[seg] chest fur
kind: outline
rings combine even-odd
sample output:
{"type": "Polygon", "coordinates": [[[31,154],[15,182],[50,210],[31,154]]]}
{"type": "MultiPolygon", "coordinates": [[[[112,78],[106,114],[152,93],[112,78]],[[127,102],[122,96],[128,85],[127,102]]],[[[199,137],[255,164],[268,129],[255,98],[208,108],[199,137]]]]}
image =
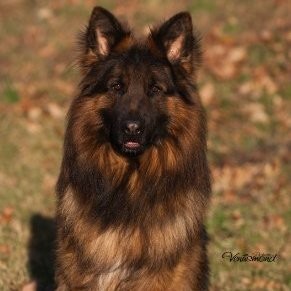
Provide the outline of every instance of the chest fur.
{"type": "Polygon", "coordinates": [[[198,213],[194,213],[195,209],[189,205],[181,211],[169,214],[165,217],[162,216],[158,217],[159,214],[153,212],[148,214],[147,222],[125,225],[114,226],[102,229],[97,220],[91,220],[89,212],[83,209],[74,198],[73,194],[70,190],[62,201],[59,214],[65,218],[63,220],[69,230],[69,235],[73,237],[81,250],[84,257],[98,265],[106,266],[110,268],[118,263],[130,265],[133,262],[145,260],[157,264],[161,263],[163,260],[175,255],[180,251],[185,248],[195,234],[198,213]]]}

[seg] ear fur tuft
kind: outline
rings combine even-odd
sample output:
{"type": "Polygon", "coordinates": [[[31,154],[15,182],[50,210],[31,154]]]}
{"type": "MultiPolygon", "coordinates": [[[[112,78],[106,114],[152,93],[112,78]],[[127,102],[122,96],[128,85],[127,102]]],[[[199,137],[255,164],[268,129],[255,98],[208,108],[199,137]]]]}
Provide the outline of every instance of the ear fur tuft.
{"type": "Polygon", "coordinates": [[[196,33],[193,32],[193,28],[191,16],[188,12],[182,12],[175,15],[165,22],[159,27],[152,30],[150,36],[157,47],[166,57],[170,63],[179,65],[185,69],[189,74],[196,70],[200,63],[201,57],[201,53],[199,41],[200,40],[196,33]]]}

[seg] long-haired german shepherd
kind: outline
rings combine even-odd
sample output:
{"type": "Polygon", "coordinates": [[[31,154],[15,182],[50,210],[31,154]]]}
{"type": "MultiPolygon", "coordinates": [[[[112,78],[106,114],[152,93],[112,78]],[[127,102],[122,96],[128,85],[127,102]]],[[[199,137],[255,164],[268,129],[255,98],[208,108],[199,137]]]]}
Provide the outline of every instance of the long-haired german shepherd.
{"type": "Polygon", "coordinates": [[[196,87],[196,74],[200,63],[201,55],[198,36],[194,34],[190,14],[186,12],[177,14],[158,27],[152,29],[145,39],[139,40],[107,10],[95,6],[86,30],[81,37],[81,53],[79,61],[83,76],[79,86],[79,92],[70,107],[64,145],[64,155],[57,187],[58,198],[57,221],[57,268],[56,272],[57,290],[140,290],[147,291],[166,290],[179,291],[208,289],[208,264],[206,250],[207,238],[203,223],[210,193],[210,181],[206,155],[206,118],[196,87]]]}

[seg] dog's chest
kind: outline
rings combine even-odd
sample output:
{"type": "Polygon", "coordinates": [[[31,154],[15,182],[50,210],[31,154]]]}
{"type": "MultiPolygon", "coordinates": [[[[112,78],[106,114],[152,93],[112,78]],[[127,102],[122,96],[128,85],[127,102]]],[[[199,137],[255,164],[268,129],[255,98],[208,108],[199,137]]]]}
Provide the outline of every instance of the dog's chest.
{"type": "Polygon", "coordinates": [[[126,279],[129,274],[128,270],[125,266],[121,266],[121,262],[117,261],[113,266],[98,276],[96,284],[97,288],[98,286],[97,290],[115,290],[122,281],[126,279]]]}

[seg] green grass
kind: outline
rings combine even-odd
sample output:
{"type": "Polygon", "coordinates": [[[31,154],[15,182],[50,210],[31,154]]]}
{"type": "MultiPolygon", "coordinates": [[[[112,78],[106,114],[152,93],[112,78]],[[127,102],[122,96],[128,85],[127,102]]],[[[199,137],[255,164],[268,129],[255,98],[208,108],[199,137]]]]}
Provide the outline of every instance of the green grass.
{"type": "Polygon", "coordinates": [[[263,64],[267,62],[273,58],[274,56],[274,54],[266,44],[262,43],[257,43],[259,44],[255,44],[250,47],[250,53],[249,58],[250,60],[254,65],[263,64]]]}
{"type": "Polygon", "coordinates": [[[223,28],[224,33],[226,33],[228,35],[236,35],[241,32],[241,28],[239,23],[237,22],[232,22],[230,21],[226,23],[223,28]]]}
{"type": "Polygon", "coordinates": [[[14,87],[10,85],[6,85],[6,86],[3,91],[2,95],[3,97],[3,101],[9,103],[15,103],[19,101],[20,99],[19,93],[18,92],[14,87]]]}
{"type": "Polygon", "coordinates": [[[291,84],[285,84],[281,89],[281,95],[284,99],[291,100],[291,84]]]}
{"type": "Polygon", "coordinates": [[[190,5],[189,9],[194,12],[204,11],[208,12],[208,13],[213,11],[216,7],[215,1],[207,0],[198,0],[196,1],[191,1],[191,5],[190,5]]]}

